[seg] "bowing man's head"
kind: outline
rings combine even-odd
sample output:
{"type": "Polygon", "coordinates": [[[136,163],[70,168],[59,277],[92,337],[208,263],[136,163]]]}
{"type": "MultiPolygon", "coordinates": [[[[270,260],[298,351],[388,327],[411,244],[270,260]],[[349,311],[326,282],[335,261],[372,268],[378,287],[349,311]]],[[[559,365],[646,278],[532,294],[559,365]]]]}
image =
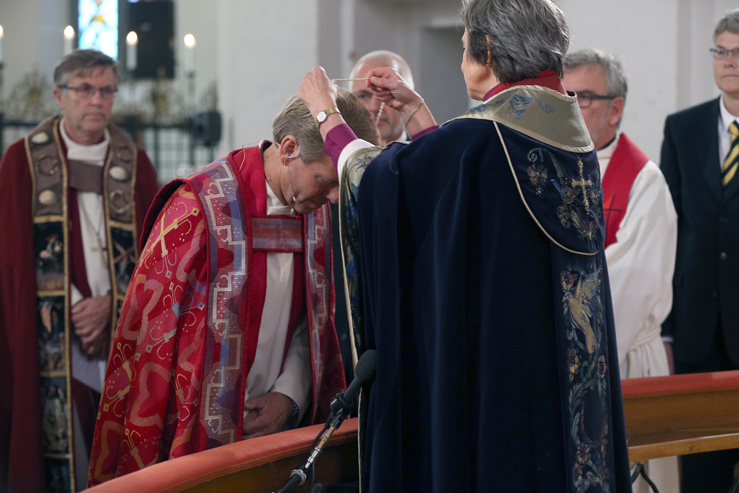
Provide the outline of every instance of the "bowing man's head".
{"type": "MultiPolygon", "coordinates": [[[[338,199],[339,182],[334,164],[324,151],[324,144],[315,120],[303,102],[295,95],[288,99],[281,112],[273,120],[273,138],[279,149],[280,164],[284,167],[280,175],[285,177],[281,185],[286,202],[297,212],[303,214],[311,213],[329,201],[336,203],[338,199]]],[[[359,100],[348,90],[340,88],[336,100],[336,106],[344,119],[358,137],[375,145],[378,140],[377,130],[369,114],[359,100]]]]}

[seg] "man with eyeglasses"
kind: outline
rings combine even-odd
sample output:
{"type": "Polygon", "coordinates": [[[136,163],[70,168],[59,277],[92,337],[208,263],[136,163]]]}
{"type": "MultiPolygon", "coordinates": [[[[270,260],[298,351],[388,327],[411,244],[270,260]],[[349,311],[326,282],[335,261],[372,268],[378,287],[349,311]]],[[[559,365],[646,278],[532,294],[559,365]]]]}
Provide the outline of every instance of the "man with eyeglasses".
{"type": "Polygon", "coordinates": [[[76,50],[60,59],[54,70],[54,94],[62,113],[47,119],[7,149],[0,164],[0,230],[5,234],[0,243],[0,376],[3,393],[0,402],[0,490],[19,491],[79,490],[85,488],[89,455],[108,353],[110,337],[139,253],[138,241],[147,209],[159,188],[154,168],[147,155],[110,121],[119,77],[115,60],[95,50],[76,50]]]}
{"type": "MultiPolygon", "coordinates": [[[[621,62],[613,55],[597,49],[584,49],[566,55],[563,83],[568,91],[574,91],[596,150],[601,170],[606,234],[605,251],[611,287],[621,378],[669,375],[669,366],[661,335],[661,325],[672,307],[672,284],[677,242],[677,218],[668,187],[660,170],[620,128],[627,94],[627,78],[621,62]]],[[[648,461],[645,469],[660,491],[679,491],[677,461],[673,457],[648,461]]],[[[651,491],[641,476],[633,486],[635,491],[651,491]]]]}
{"type": "MultiPolygon", "coordinates": [[[[665,123],[660,165],[671,191],[678,216],[678,251],[673,283],[674,297],[672,312],[663,325],[662,332],[674,357],[674,371],[679,374],[739,369],[739,215],[739,179],[735,175],[739,150],[739,13],[736,9],[726,13],[717,23],[713,33],[713,69],[715,81],[721,92],[720,97],[668,116],[665,123]]],[[[727,491],[733,480],[735,465],[739,459],[738,451],[726,451],[682,456],[682,491],[727,491]]]]}

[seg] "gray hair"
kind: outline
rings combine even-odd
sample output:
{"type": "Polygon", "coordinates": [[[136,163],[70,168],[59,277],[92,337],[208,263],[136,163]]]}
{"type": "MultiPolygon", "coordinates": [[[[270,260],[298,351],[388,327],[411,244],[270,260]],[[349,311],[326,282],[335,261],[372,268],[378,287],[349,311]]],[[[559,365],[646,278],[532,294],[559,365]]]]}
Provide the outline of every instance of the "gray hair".
{"type": "Polygon", "coordinates": [[[473,60],[487,66],[488,48],[491,52],[493,72],[500,82],[514,82],[527,78],[537,77],[540,71],[552,69],[561,77],[563,76],[563,59],[568,50],[570,39],[570,31],[563,13],[551,0],[462,0],[461,16],[467,31],[467,51],[473,60]],[[491,42],[488,46],[486,35],[490,36],[491,42]]]}
{"type": "Polygon", "coordinates": [[[115,60],[99,51],[90,49],[77,49],[62,57],[57,63],[54,70],[54,86],[59,87],[66,86],[72,76],[84,77],[91,69],[99,67],[103,68],[111,68],[114,74],[116,87],[120,81],[120,75],[115,60]]]}
{"type": "MultiPolygon", "coordinates": [[[[278,145],[288,135],[293,135],[298,141],[301,159],[305,164],[320,160],[325,155],[324,148],[324,143],[313,117],[308,109],[298,96],[294,95],[288,99],[280,113],[273,119],[273,139],[278,145]]],[[[369,113],[361,102],[348,90],[339,88],[336,100],[336,105],[345,121],[352,129],[358,138],[363,139],[373,144],[377,144],[378,136],[376,128],[369,113]]]]}
{"type": "Polygon", "coordinates": [[[627,77],[622,64],[618,58],[611,54],[598,49],[584,49],[570,53],[565,57],[564,64],[565,70],[571,70],[590,65],[596,65],[602,68],[606,77],[607,95],[626,99],[628,88],[627,77]]]}
{"type": "Polygon", "coordinates": [[[357,74],[356,71],[362,65],[370,61],[375,61],[381,64],[385,64],[389,67],[394,68],[407,83],[411,89],[414,89],[414,84],[412,72],[409,65],[405,59],[397,53],[387,50],[377,50],[368,53],[363,56],[355,63],[350,76],[352,78],[363,77],[365,74],[357,74]]]}
{"type": "Polygon", "coordinates": [[[719,35],[726,31],[730,32],[734,34],[739,34],[739,9],[735,9],[725,13],[723,17],[718,22],[713,33],[713,42],[715,43],[719,35]]]}

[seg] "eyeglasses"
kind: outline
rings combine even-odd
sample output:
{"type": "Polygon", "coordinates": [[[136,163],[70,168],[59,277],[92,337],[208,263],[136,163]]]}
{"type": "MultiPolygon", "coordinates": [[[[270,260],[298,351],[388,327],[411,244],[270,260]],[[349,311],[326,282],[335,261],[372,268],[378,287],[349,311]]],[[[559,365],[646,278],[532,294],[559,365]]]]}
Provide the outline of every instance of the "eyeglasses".
{"type": "Polygon", "coordinates": [[[88,84],[82,84],[77,86],[69,86],[67,85],[59,86],[60,89],[64,89],[73,90],[81,99],[91,99],[99,91],[101,99],[106,100],[112,99],[117,89],[111,86],[107,86],[96,88],[88,84]]]}
{"type": "Polygon", "coordinates": [[[593,100],[614,100],[617,96],[600,95],[588,92],[581,92],[576,94],[577,98],[580,108],[587,108],[591,106],[593,100]]]}
{"type": "Polygon", "coordinates": [[[711,48],[708,50],[713,54],[713,58],[717,60],[725,60],[730,53],[733,59],[739,61],[739,48],[728,49],[721,47],[711,48]]]}

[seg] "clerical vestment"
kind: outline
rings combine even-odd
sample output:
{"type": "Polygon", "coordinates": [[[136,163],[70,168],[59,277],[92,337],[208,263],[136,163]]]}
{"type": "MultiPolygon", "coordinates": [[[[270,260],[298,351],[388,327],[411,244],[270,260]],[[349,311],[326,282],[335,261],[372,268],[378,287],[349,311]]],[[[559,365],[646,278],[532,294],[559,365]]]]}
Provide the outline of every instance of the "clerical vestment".
{"type": "Polygon", "coordinates": [[[148,216],[145,235],[148,239],[122,311],[107,372],[90,464],[89,485],[93,485],[169,458],[175,458],[242,439],[245,384],[257,352],[259,329],[265,300],[267,251],[294,252],[296,269],[290,323],[293,328],[301,316],[308,316],[313,397],[308,420],[311,424],[327,419],[331,398],[345,387],[340,352],[333,322],[333,289],[331,281],[330,218],[327,205],[306,216],[265,216],[267,196],[264,169],[259,147],[236,151],[182,180],[176,180],[161,191],[148,216]]]}
{"type": "Polygon", "coordinates": [[[366,349],[377,349],[376,379],[363,393],[360,415],[361,474],[364,491],[483,491],[530,492],[631,491],[615,338],[603,244],[601,179],[592,144],[574,98],[546,88],[526,85],[504,90],[466,114],[407,145],[394,144],[383,151],[372,149],[352,155],[342,176],[341,203],[350,294],[363,307],[353,323],[366,349]]]}
{"type": "MultiPolygon", "coordinates": [[[[606,257],[608,263],[621,374],[622,378],[636,378],[669,375],[669,366],[661,334],[661,325],[672,308],[672,285],[677,245],[677,217],[668,186],[659,168],[636,145],[626,134],[622,134],[606,148],[597,151],[603,178],[604,211],[606,228],[606,257]]],[[[645,465],[647,474],[660,491],[679,491],[679,477],[676,456],[649,460],[645,465]]],[[[633,485],[634,491],[646,493],[653,490],[641,476],[633,485]]]]}
{"type": "Polygon", "coordinates": [[[0,490],[19,491],[75,491],[85,488],[75,480],[76,440],[80,438],[79,428],[90,429],[82,448],[90,445],[95,418],[95,403],[73,377],[72,344],[80,344],[70,320],[73,285],[86,297],[90,296],[80,234],[81,225],[76,200],[78,192],[86,191],[80,179],[88,178],[97,184],[97,193],[101,194],[105,221],[101,230],[106,248],[106,265],[96,264],[110,276],[113,325],[116,321],[138,254],[138,238],[145,214],[158,188],[154,167],[144,153],[117,127],[109,125],[110,144],[104,165],[80,172],[81,163],[70,161],[60,131],[60,117],[53,117],[44,121],[25,138],[13,143],[6,152],[0,165],[0,228],[5,236],[0,242],[0,380],[3,396],[0,400],[0,490]],[[73,421],[74,409],[80,417],[80,427],[73,421]]]}

